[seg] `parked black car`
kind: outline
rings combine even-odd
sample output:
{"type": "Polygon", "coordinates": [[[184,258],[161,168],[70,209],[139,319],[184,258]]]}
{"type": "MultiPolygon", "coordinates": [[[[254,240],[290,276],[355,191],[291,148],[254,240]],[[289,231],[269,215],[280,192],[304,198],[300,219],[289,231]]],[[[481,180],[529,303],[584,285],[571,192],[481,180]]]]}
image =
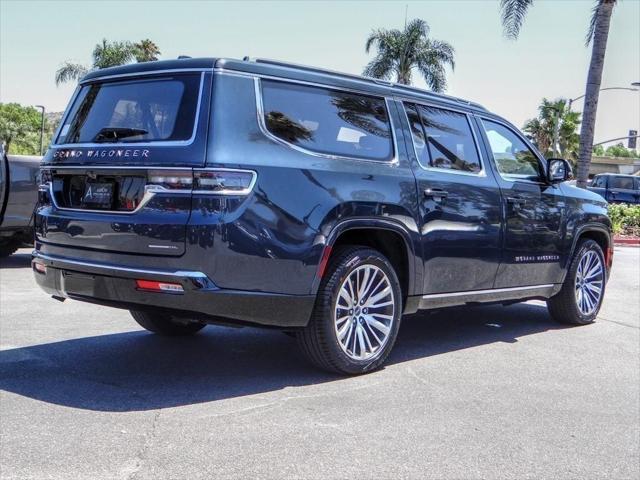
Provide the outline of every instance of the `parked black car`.
{"type": "Polygon", "coordinates": [[[640,177],[631,175],[613,174],[599,174],[594,177],[588,189],[600,195],[606,200],[611,203],[619,203],[640,204],[640,177]]]}
{"type": "Polygon", "coordinates": [[[39,168],[42,157],[35,156],[5,155],[4,147],[0,144],[0,258],[9,256],[21,247],[33,246],[34,227],[34,210],[38,196],[39,174],[39,168]]]}
{"type": "Polygon", "coordinates": [[[456,305],[546,299],[552,316],[563,323],[584,324],[594,321],[602,301],[612,259],[610,227],[605,201],[599,195],[563,184],[571,170],[565,160],[545,160],[512,124],[474,103],[391,83],[266,60],[183,59],[137,64],[91,72],[81,81],[44,162],[43,181],[37,214],[33,267],[38,284],[58,299],[69,298],[131,310],[134,320],[150,331],[170,335],[192,334],[208,323],[274,326],[294,333],[307,357],[321,368],[351,374],[369,371],[382,365],[394,343],[403,314],[456,305]]]}

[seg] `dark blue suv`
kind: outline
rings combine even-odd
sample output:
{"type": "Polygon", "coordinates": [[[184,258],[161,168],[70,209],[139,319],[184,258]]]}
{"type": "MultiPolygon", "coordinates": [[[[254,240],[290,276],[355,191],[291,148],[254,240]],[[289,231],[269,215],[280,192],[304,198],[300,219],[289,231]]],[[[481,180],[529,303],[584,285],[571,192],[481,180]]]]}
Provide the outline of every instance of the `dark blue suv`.
{"type": "Polygon", "coordinates": [[[148,331],[169,335],[193,334],[209,323],[279,327],[295,335],[308,359],[324,369],[351,374],[366,372],[381,366],[395,342],[402,314],[457,305],[546,299],[552,316],[562,322],[585,324],[593,321],[601,305],[613,255],[606,202],[596,194],[562,183],[571,173],[564,159],[545,160],[514,126],[475,103],[381,81],[267,60],[181,59],[123,66],[92,72],[80,82],[42,166],[33,267],[35,278],[44,290],[59,299],[68,298],[131,310],[133,318],[148,331]]]}

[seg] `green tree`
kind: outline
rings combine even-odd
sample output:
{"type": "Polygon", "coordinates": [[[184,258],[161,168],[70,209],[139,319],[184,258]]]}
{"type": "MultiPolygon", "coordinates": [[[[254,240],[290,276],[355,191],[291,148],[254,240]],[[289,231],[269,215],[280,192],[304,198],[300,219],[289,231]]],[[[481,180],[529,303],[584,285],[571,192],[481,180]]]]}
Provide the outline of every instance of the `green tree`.
{"type": "Polygon", "coordinates": [[[40,111],[33,107],[26,107],[16,103],[4,103],[0,105],[0,143],[4,143],[8,153],[16,154],[35,155],[39,155],[40,140],[39,138],[41,123],[41,115],[40,111]]]}
{"type": "Polygon", "coordinates": [[[594,155],[599,156],[604,156],[605,152],[605,150],[603,146],[601,145],[598,145],[594,146],[592,151],[594,155]]]}
{"type": "Polygon", "coordinates": [[[578,158],[579,140],[577,129],[580,124],[580,113],[569,110],[567,99],[558,99],[552,102],[544,97],[539,107],[538,117],[526,121],[522,129],[533,138],[539,150],[546,156],[561,156],[575,162],[578,158]]]}
{"type": "Polygon", "coordinates": [[[152,61],[157,60],[160,52],[156,44],[148,39],[143,40],[137,43],[113,41],[113,42],[103,39],[101,43],[96,44],[92,53],[92,63],[91,67],[69,61],[65,61],[56,72],[55,77],[55,81],[57,85],[71,81],[77,81],[92,70],[127,64],[133,61],[152,61]]]}
{"type": "MultiPolygon", "coordinates": [[[[592,44],[592,52],[587,79],[583,115],[583,120],[580,133],[577,183],[579,187],[586,188],[592,153],[597,107],[612,12],[617,0],[596,0],[586,38],[586,45],[592,44]]],[[[514,39],[518,37],[523,22],[529,8],[535,0],[501,0],[500,7],[504,32],[507,37],[514,39]]]]}
{"type": "Polygon", "coordinates": [[[424,20],[414,19],[408,23],[402,31],[397,29],[390,30],[382,29],[373,30],[367,40],[365,46],[365,50],[368,54],[371,48],[375,47],[377,51],[376,55],[365,67],[363,74],[372,78],[389,79],[395,74],[397,84],[411,84],[413,70],[417,69],[429,87],[436,92],[443,92],[446,88],[446,66],[455,67],[454,56],[454,49],[449,43],[429,38],[429,26],[424,20]]]}
{"type": "Polygon", "coordinates": [[[134,45],[134,55],[137,62],[142,63],[140,62],[157,61],[161,53],[158,47],[154,42],[149,39],[144,39],[134,45]]]}
{"type": "Polygon", "coordinates": [[[607,147],[603,154],[606,156],[616,157],[631,158],[636,158],[639,156],[635,149],[627,149],[621,141],[615,145],[607,147]]]}

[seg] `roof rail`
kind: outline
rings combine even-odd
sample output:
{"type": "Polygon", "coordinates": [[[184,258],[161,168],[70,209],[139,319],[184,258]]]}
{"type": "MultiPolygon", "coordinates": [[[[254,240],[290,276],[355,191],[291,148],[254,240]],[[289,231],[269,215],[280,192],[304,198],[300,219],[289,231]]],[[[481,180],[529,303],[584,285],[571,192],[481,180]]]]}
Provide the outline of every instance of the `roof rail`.
{"type": "Polygon", "coordinates": [[[366,82],[397,89],[404,90],[426,96],[452,101],[483,110],[487,110],[485,107],[478,103],[447,95],[433,92],[420,88],[379,79],[322,68],[282,61],[270,59],[245,56],[242,61],[267,64],[287,68],[293,68],[310,72],[328,74],[366,82]]]}

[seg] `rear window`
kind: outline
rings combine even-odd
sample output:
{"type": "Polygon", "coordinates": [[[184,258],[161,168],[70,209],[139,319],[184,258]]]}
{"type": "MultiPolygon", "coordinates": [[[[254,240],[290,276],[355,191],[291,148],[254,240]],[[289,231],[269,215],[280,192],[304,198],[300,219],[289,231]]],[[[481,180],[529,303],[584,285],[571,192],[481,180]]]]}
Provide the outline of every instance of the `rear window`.
{"type": "Polygon", "coordinates": [[[82,86],[57,139],[57,144],[102,143],[124,143],[170,141],[185,141],[190,139],[193,133],[200,86],[200,74],[191,74],[104,83],[98,83],[82,86]]]}
{"type": "Polygon", "coordinates": [[[271,134],[286,142],[321,154],[377,160],[390,160],[393,156],[390,123],[384,99],[381,98],[309,86],[262,80],[264,119],[266,127],[271,134]]]}

